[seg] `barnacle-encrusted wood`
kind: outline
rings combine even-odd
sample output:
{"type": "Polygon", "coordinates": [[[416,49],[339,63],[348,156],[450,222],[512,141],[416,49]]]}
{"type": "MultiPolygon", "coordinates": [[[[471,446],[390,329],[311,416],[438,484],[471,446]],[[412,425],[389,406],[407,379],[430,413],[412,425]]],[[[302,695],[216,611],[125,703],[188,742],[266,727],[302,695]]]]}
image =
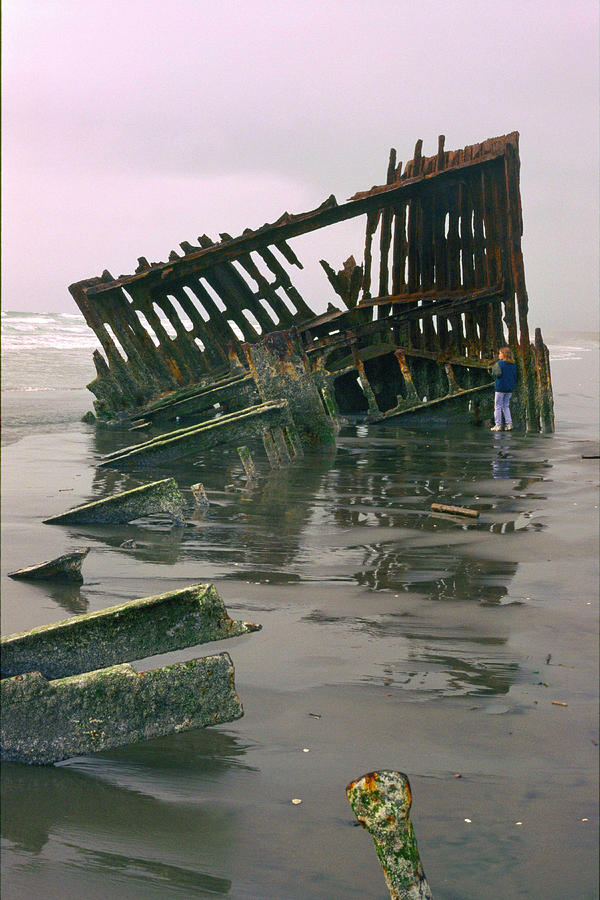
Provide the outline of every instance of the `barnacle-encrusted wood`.
{"type": "MultiPolygon", "coordinates": [[[[359,193],[340,205],[332,195],[319,208],[297,215],[284,214],[275,222],[233,238],[225,233],[215,245],[204,235],[196,246],[182,242],[183,255],[172,252],[167,262],[149,264],[142,256],[135,274],[114,279],[109,273],[70,286],[71,293],[102,344],[105,355],[94,353],[98,376],[91,385],[98,415],[107,419],[140,414],[149,403],[174,404],[218,383],[225,402],[232,397],[231,382],[246,371],[240,343],[255,343],[268,332],[296,329],[329,412],[361,415],[371,422],[448,401],[475,401],[492,391],[487,369],[503,344],[513,349],[520,376],[516,395],[518,414],[529,429],[553,430],[553,408],[548,355],[540,334],[532,345],[527,318],[528,304],[521,247],[522,219],[519,185],[518,133],[514,133],[448,152],[440,135],[436,154],[424,158],[420,140],[404,170],[391,150],[385,184],[359,193]],[[297,236],[359,216],[367,217],[363,264],[349,257],[338,273],[323,259],[321,263],[344,308],[316,316],[292,284],[286,265],[302,266],[288,242],[297,236]]],[[[220,404],[218,389],[212,396],[220,404]]]]}

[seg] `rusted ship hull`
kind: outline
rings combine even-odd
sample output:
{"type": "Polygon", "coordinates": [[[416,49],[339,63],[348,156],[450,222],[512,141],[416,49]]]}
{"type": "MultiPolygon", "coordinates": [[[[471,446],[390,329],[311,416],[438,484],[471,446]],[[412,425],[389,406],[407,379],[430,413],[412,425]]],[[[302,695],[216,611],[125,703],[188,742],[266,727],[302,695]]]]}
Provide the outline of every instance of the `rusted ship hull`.
{"type": "Polygon", "coordinates": [[[285,213],[277,221],[234,238],[223,233],[219,244],[200,236],[197,246],[182,242],[182,254],[172,251],[167,262],[150,264],[141,256],[135,274],[115,278],[109,273],[71,285],[70,291],[104,349],[94,354],[98,377],[90,384],[98,419],[166,424],[184,419],[199,421],[274,398],[257,389],[251,349],[273,333],[290,334],[298,366],[310,375],[321,397],[324,415],[375,422],[395,416],[457,407],[477,416],[494,391],[488,370],[502,345],[511,346],[520,375],[514,399],[518,419],[527,430],[554,430],[549,354],[538,329],[532,343],[527,319],[528,303],[521,246],[522,223],[517,132],[453,151],[445,151],[442,135],[435,155],[423,158],[421,140],[404,170],[391,150],[385,184],[357,194],[340,205],[333,196],[316,209],[296,216],[285,213]],[[318,316],[294,286],[289,269],[302,264],[288,242],[296,237],[359,216],[366,218],[363,263],[350,257],[337,273],[324,259],[321,264],[341,303],[318,316]]]}

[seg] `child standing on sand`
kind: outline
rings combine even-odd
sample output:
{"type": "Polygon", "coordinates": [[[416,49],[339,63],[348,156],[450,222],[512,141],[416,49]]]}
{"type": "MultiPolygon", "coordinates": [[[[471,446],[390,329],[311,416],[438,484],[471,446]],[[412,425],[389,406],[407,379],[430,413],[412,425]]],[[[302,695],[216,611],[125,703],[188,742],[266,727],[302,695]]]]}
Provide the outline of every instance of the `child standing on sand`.
{"type": "Polygon", "coordinates": [[[511,396],[517,381],[517,370],[510,347],[502,347],[499,351],[499,360],[495,362],[491,368],[491,374],[496,377],[495,385],[494,424],[490,431],[502,431],[502,420],[504,416],[504,430],[512,430],[512,419],[509,405],[511,396]]]}

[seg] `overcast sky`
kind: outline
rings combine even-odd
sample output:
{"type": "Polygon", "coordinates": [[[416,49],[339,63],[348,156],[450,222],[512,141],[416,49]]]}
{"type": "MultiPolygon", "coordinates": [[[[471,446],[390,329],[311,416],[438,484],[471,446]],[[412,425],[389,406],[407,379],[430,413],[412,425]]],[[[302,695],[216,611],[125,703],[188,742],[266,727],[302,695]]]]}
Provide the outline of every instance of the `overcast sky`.
{"type": "MultiPolygon", "coordinates": [[[[67,284],[109,270],[115,275],[134,271],[138,256],[163,261],[181,240],[257,227],[283,213],[311,209],[333,192],[340,201],[385,179],[389,147],[396,147],[399,160],[411,159],[416,138],[423,138],[425,156],[437,151],[437,134],[444,133],[448,150],[515,130],[520,131],[525,264],[532,324],[546,329],[597,327],[598,241],[598,0],[291,0],[3,0],[3,305],[5,309],[76,312],[67,284]]],[[[292,242],[308,269],[299,288],[318,312],[331,297],[331,289],[315,261],[323,254],[337,269],[350,252],[362,258],[362,221],[292,242]]]]}

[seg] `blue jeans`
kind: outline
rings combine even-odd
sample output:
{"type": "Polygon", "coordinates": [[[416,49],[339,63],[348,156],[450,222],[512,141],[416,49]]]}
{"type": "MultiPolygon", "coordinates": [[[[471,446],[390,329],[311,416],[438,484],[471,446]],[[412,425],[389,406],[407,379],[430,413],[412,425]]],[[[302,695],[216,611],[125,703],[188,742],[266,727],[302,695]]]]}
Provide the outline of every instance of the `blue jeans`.
{"type": "Polygon", "coordinates": [[[494,416],[495,425],[502,426],[502,417],[504,417],[504,423],[507,425],[512,425],[512,419],[509,405],[512,392],[501,392],[495,391],[494,416]]]}

